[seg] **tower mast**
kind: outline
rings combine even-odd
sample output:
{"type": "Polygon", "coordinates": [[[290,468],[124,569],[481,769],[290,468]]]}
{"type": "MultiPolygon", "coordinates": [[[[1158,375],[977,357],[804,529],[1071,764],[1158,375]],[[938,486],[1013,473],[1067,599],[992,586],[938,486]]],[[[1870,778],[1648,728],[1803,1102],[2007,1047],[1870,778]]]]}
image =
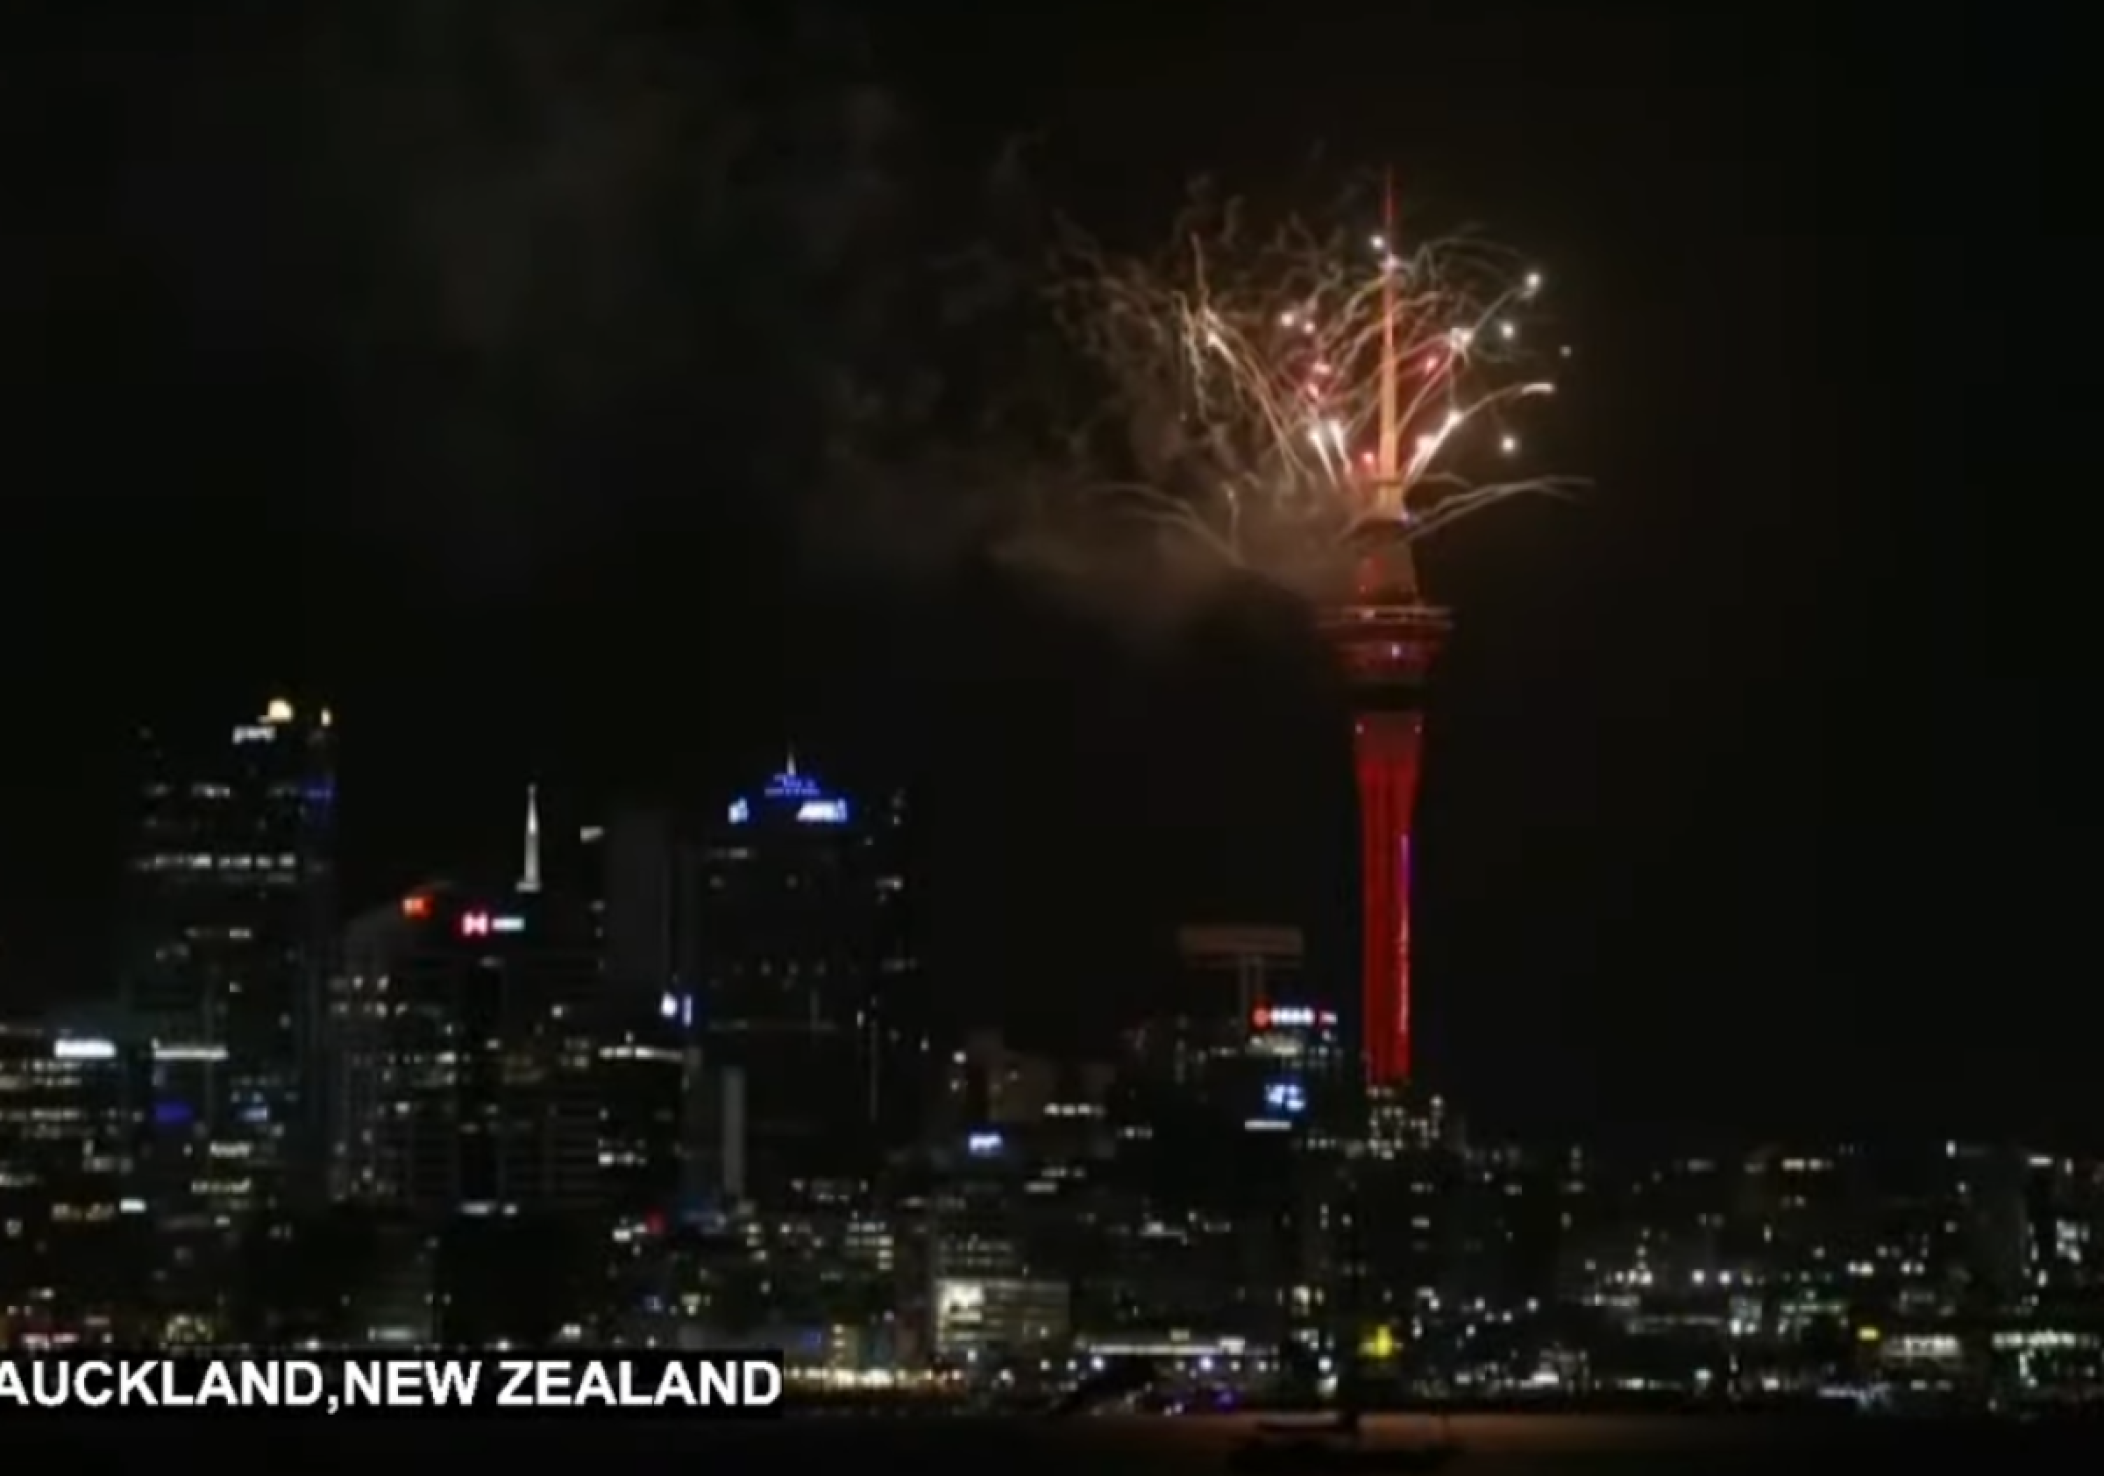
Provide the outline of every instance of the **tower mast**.
{"type": "MultiPolygon", "coordinates": [[[[1374,471],[1373,503],[1377,512],[1399,524],[1407,514],[1400,446],[1402,433],[1402,354],[1397,321],[1402,308],[1397,281],[1401,263],[1396,251],[1396,193],[1392,170],[1385,181],[1380,245],[1381,295],[1381,350],[1378,391],[1378,439],[1374,471]]],[[[1406,543],[1398,538],[1369,558],[1361,573],[1362,595],[1386,603],[1418,604],[1419,596],[1413,558],[1406,543]]]]}
{"type": "Polygon", "coordinates": [[[1385,183],[1380,254],[1382,277],[1382,323],[1379,395],[1379,436],[1376,465],[1376,494],[1386,510],[1400,511],[1401,475],[1399,461],[1400,414],[1396,330],[1397,295],[1395,277],[1395,191],[1392,171],[1385,183]]]}

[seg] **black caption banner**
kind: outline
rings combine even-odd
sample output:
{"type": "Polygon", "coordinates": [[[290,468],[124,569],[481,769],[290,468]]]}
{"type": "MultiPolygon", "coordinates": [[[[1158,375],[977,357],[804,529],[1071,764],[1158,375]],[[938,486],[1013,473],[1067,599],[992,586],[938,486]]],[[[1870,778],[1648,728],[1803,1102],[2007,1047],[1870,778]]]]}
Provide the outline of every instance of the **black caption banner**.
{"type": "Polygon", "coordinates": [[[347,1354],[341,1355],[216,1357],[206,1354],[61,1354],[0,1357],[0,1415],[43,1412],[53,1414],[198,1414],[281,1410],[315,1415],[483,1412],[709,1416],[765,1415],[780,1412],[785,1388],[784,1362],[777,1352],[724,1354],[578,1354],[525,1357],[461,1357],[347,1354]]]}

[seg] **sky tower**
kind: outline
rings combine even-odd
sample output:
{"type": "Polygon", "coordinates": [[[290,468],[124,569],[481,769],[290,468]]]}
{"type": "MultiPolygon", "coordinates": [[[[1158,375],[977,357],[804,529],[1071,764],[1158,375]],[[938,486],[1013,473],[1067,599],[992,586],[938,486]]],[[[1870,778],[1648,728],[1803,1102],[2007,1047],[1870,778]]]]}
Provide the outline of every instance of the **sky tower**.
{"type": "MultiPolygon", "coordinates": [[[[1357,549],[1352,581],[1343,598],[1320,611],[1321,626],[1351,690],[1361,849],[1361,968],[1363,1051],[1369,1082],[1386,1085],[1408,1079],[1412,1066],[1412,1005],[1410,935],[1411,834],[1419,775],[1425,682],[1451,628],[1449,614],[1424,600],[1407,537],[1408,509],[1400,444],[1403,410],[1395,262],[1384,263],[1378,440],[1368,491],[1369,511],[1388,514],[1368,521],[1372,538],[1357,549]]],[[[1395,240],[1393,181],[1385,199],[1383,251],[1395,240]]]]}

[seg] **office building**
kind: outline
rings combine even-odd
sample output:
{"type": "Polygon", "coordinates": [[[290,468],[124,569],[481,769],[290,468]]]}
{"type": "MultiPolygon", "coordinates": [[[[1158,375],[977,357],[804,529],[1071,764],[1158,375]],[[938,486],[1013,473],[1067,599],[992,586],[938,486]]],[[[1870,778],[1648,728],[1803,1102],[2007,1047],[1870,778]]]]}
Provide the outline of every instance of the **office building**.
{"type": "Polygon", "coordinates": [[[131,1186],[144,1128],[146,1067],[141,1051],[105,1038],[76,1036],[35,1024],[0,1024],[0,1345],[52,1346],[113,1341],[130,1333],[125,1316],[142,1302],[152,1230],[131,1186]]]}
{"type": "Polygon", "coordinates": [[[464,1213],[572,1212],[597,1208],[601,1188],[599,1110],[592,1093],[598,1043],[592,1013],[599,976],[583,909],[542,889],[536,813],[530,797],[525,871],[510,887],[431,884],[356,920],[346,932],[343,969],[330,994],[326,1083],[331,1195],[436,1216],[464,1213]]]}
{"type": "Polygon", "coordinates": [[[295,1165],[317,1162],[318,1128],[313,1101],[303,1088],[317,1056],[319,1011],[335,930],[335,733],[331,712],[277,699],[251,720],[190,730],[168,725],[140,729],[140,811],[124,903],[121,987],[130,1018],[143,1035],[190,1051],[181,1105],[216,1151],[242,1164],[254,1207],[267,1208],[320,1183],[293,1183],[295,1165]]]}
{"type": "Polygon", "coordinates": [[[793,760],[756,792],[732,800],[705,840],[697,911],[695,1004],[704,1053],[715,1068],[742,1076],[748,1179],[762,1200],[795,1179],[865,1173],[888,1151],[912,1141],[941,1083],[907,917],[906,883],[896,852],[905,812],[901,800],[867,810],[799,769],[793,760]]]}

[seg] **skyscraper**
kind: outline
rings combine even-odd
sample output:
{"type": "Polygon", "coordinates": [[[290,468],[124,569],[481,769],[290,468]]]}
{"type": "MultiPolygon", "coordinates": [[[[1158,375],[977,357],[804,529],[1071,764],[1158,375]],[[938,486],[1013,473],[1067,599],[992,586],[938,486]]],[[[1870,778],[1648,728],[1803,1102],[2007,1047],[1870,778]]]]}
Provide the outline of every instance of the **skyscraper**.
{"type": "Polygon", "coordinates": [[[140,729],[139,817],[122,920],[121,992],[136,1028],[202,1063],[181,1085],[187,1097],[162,1109],[192,1125],[194,1143],[223,1166],[239,1165],[246,1208],[263,1208],[284,1200],[296,1164],[319,1171],[317,1106],[302,1088],[315,1057],[322,992],[335,930],[335,736],[331,712],[275,699],[253,720],[193,729],[154,726],[140,729]]]}
{"type": "Polygon", "coordinates": [[[0,1022],[0,1344],[13,1346],[42,1337],[61,1345],[116,1340],[137,1332],[126,1320],[138,1308],[154,1236],[131,1189],[143,1136],[145,1053],[140,1047],[32,1025],[0,1022]]]}
{"type": "Polygon", "coordinates": [[[723,1188],[724,1168],[708,1092],[723,1085],[710,1077],[697,1037],[693,983],[698,851],[682,836],[671,808],[626,804],[611,809],[603,823],[582,827],[580,879],[601,981],[593,1013],[599,1044],[594,1094],[599,1106],[600,1148],[609,1206],[619,1216],[643,1223],[701,1209],[723,1188]]]}
{"type": "Polygon", "coordinates": [[[828,789],[791,760],[756,793],[733,799],[704,849],[697,938],[700,972],[697,1015],[710,1062],[742,1076],[751,1181],[760,1196],[794,1179],[854,1172],[872,1163],[874,1154],[910,1138],[929,1094],[931,1053],[917,971],[903,926],[905,879],[895,863],[903,802],[867,809],[828,789]]]}
{"type": "Polygon", "coordinates": [[[620,1020],[647,1020],[654,1017],[664,994],[679,991],[679,981],[691,973],[692,896],[695,880],[692,848],[683,842],[670,809],[624,806],[611,811],[603,825],[588,826],[582,834],[588,863],[584,869],[611,1015],[620,1020]]]}
{"type": "Polygon", "coordinates": [[[325,1085],[332,1195],[412,1211],[429,1219],[461,1213],[580,1212],[597,1208],[601,1189],[599,1107],[593,1099],[594,1003],[600,981],[585,914],[578,901],[543,888],[537,799],[529,791],[523,869],[513,885],[477,888],[434,883],[355,920],[346,931],[343,968],[331,992],[325,1085]]]}

